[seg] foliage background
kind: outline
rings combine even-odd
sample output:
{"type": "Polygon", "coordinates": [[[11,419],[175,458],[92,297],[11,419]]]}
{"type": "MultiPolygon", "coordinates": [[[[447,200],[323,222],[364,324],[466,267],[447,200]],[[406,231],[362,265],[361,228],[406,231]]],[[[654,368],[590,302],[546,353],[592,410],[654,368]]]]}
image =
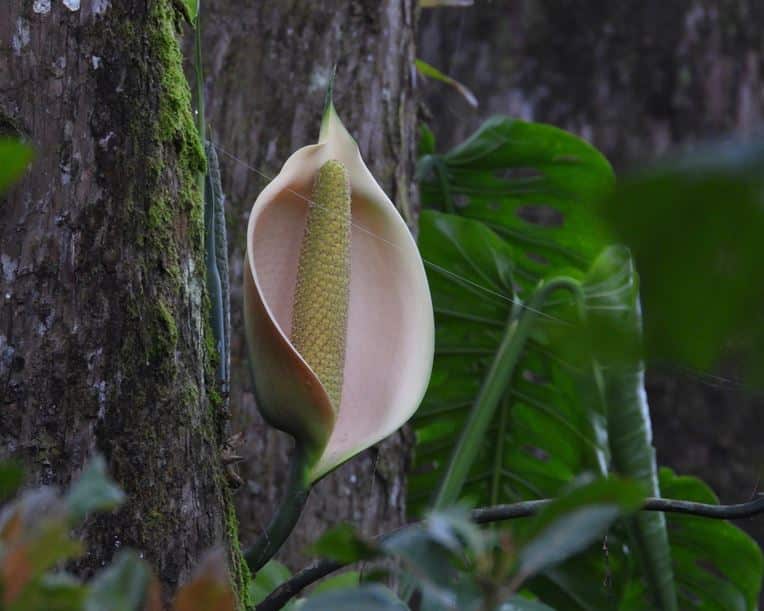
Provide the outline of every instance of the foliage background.
{"type": "MultiPolygon", "coordinates": [[[[481,103],[475,110],[450,88],[432,81],[424,84],[427,117],[443,152],[477,129],[483,118],[498,113],[555,124],[589,139],[614,165],[618,172],[674,149],[692,148],[700,141],[725,134],[751,135],[764,118],[764,40],[759,34],[764,26],[764,4],[755,0],[706,1],[684,0],[669,3],[657,1],[589,2],[538,0],[478,2],[470,9],[444,8],[421,13],[417,55],[469,87],[481,103]]],[[[740,373],[732,361],[718,369],[719,378],[696,375],[676,369],[648,369],[647,387],[659,464],[670,466],[678,473],[699,475],[727,502],[746,500],[757,490],[764,462],[764,450],[757,437],[764,423],[764,399],[746,393],[735,383],[740,373]]],[[[760,519],[737,523],[764,544],[764,525],[760,519]]]]}

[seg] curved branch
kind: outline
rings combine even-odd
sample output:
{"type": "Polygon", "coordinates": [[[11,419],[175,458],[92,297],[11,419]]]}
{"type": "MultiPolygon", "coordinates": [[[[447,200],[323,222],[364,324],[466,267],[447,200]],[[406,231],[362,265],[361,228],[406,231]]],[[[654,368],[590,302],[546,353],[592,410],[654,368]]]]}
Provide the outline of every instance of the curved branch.
{"type": "MultiPolygon", "coordinates": [[[[694,515],[707,518],[735,520],[747,518],[764,513],[764,494],[759,494],[749,502],[729,505],[716,505],[689,501],[648,497],[643,504],[641,510],[694,515]]],[[[256,606],[256,611],[276,611],[280,609],[304,589],[324,577],[352,563],[329,560],[319,560],[296,574],[273,591],[260,603],[256,606]]],[[[533,516],[555,499],[541,499],[476,509],[471,512],[471,517],[476,523],[481,524],[533,516]]],[[[376,538],[379,543],[392,533],[376,538]]],[[[412,523],[402,528],[416,527],[420,523],[412,523]]]]}

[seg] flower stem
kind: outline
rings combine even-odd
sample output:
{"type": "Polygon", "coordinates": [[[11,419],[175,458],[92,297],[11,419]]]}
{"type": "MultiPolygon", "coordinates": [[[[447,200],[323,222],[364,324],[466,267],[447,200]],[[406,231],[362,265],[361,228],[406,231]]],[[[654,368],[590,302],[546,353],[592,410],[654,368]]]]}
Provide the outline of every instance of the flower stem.
{"type": "Polygon", "coordinates": [[[254,573],[264,566],[277,552],[293,530],[300,516],[311,489],[311,485],[308,480],[308,465],[305,451],[298,441],[290,461],[290,476],[284,498],[272,518],[265,531],[254,545],[247,549],[244,556],[250,570],[254,573]]]}

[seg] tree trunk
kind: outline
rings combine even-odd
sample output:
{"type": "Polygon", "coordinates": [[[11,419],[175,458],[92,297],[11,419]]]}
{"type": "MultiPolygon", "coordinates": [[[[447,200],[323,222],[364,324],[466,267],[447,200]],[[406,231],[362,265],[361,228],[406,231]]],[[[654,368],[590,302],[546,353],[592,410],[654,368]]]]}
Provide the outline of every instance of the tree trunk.
{"type": "MultiPolygon", "coordinates": [[[[213,365],[208,334],[203,247],[203,209],[195,177],[205,164],[192,118],[189,95],[176,36],[179,17],[170,0],[36,2],[7,0],[0,10],[0,130],[28,138],[38,153],[31,169],[0,206],[0,454],[24,461],[30,484],[68,484],[96,451],[105,456],[111,474],[129,495],[126,504],[113,514],[91,518],[83,528],[88,552],[76,565],[83,576],[102,566],[122,546],[140,549],[157,570],[167,594],[186,578],[204,550],[222,541],[237,551],[231,499],[219,461],[225,418],[213,391],[213,365]]],[[[235,582],[241,584],[239,553],[231,551],[235,582]]]]}
{"type": "MultiPolygon", "coordinates": [[[[589,139],[618,167],[644,162],[673,148],[692,146],[694,142],[732,132],[742,138],[755,132],[764,118],[764,4],[760,0],[680,1],[647,0],[576,2],[572,0],[499,0],[465,9],[444,9],[422,12],[419,56],[473,89],[482,104],[476,111],[439,82],[427,83],[426,91],[431,123],[442,151],[461,141],[493,112],[560,125],[589,139]]],[[[650,371],[648,388],[659,463],[707,480],[725,502],[745,501],[759,488],[764,454],[757,433],[764,423],[762,398],[748,396],[738,384],[719,378],[667,371],[650,371]]],[[[764,544],[764,521],[753,519],[738,523],[764,544]]],[[[719,374],[735,379],[734,369],[719,374]]]]}
{"type": "MultiPolygon", "coordinates": [[[[343,121],[358,142],[363,156],[377,180],[409,220],[414,199],[412,176],[415,108],[412,90],[414,0],[354,1],[325,0],[320,2],[293,1],[245,4],[228,0],[210,0],[204,7],[203,20],[207,113],[213,139],[218,146],[227,201],[231,266],[233,340],[232,345],[232,408],[237,415],[234,427],[246,431],[245,462],[241,471],[247,484],[236,497],[244,540],[249,543],[262,532],[282,494],[291,442],[287,436],[264,425],[256,411],[246,364],[241,305],[242,260],[245,246],[245,230],[249,211],[259,191],[276,175],[287,157],[299,147],[316,142],[328,79],[336,62],[335,104],[343,121]]],[[[410,445],[407,435],[400,433],[347,464],[316,486],[296,530],[279,556],[293,567],[306,563],[303,548],[330,524],[349,520],[370,534],[390,529],[404,521],[404,471],[410,445]]]]}

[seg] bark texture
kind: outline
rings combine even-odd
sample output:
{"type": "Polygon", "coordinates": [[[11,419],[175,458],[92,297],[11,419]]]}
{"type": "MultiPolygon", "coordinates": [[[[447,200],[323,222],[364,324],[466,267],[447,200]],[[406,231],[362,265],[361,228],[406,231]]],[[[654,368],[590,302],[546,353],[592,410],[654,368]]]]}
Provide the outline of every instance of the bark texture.
{"type": "MultiPolygon", "coordinates": [[[[236,535],[236,521],[218,457],[225,419],[212,387],[213,365],[209,346],[203,256],[203,211],[195,177],[205,164],[193,122],[177,37],[178,15],[170,0],[110,2],[36,2],[9,0],[0,9],[0,130],[30,139],[38,155],[23,181],[0,204],[0,455],[24,461],[30,484],[68,485],[95,451],[104,454],[111,474],[129,495],[126,504],[114,514],[91,518],[83,529],[89,553],[75,567],[86,577],[107,562],[120,547],[128,546],[143,550],[169,592],[190,573],[203,551],[236,535]]],[[[231,552],[237,581],[241,581],[237,552],[231,552]]]]}
{"type": "MultiPolygon", "coordinates": [[[[265,426],[256,411],[246,362],[241,305],[242,262],[248,213],[257,195],[293,151],[317,140],[324,96],[333,65],[337,64],[335,105],[375,177],[408,219],[413,206],[413,153],[416,106],[413,98],[414,24],[414,0],[354,1],[325,0],[320,2],[292,1],[244,4],[230,0],[208,0],[203,18],[208,123],[212,137],[219,149],[226,195],[231,263],[232,318],[232,383],[231,408],[236,412],[234,427],[246,431],[245,462],[241,470],[246,484],[236,498],[245,543],[253,541],[267,523],[282,494],[291,442],[287,436],[265,426]]],[[[352,461],[316,485],[298,526],[279,557],[293,567],[305,564],[304,547],[330,525],[349,520],[369,534],[388,530],[404,521],[404,472],[410,442],[402,432],[352,461]]]]}
{"type": "MultiPolygon", "coordinates": [[[[621,169],[677,148],[691,147],[695,142],[733,132],[742,137],[760,130],[764,116],[764,4],[758,0],[683,0],[674,2],[643,0],[576,2],[569,0],[498,0],[489,3],[477,2],[473,8],[424,11],[420,21],[419,56],[470,87],[480,100],[481,108],[472,111],[463,100],[439,83],[428,83],[425,88],[429,119],[442,151],[466,138],[489,114],[500,113],[562,126],[589,139],[621,169]]],[[[763,399],[747,395],[737,383],[684,373],[651,371],[647,381],[659,463],[705,479],[726,503],[744,501],[760,487],[764,455],[757,433],[764,423],[763,399]]],[[[739,524],[764,543],[764,521],[753,519],[739,524]]],[[[736,379],[733,367],[720,375],[736,379]]]]}

